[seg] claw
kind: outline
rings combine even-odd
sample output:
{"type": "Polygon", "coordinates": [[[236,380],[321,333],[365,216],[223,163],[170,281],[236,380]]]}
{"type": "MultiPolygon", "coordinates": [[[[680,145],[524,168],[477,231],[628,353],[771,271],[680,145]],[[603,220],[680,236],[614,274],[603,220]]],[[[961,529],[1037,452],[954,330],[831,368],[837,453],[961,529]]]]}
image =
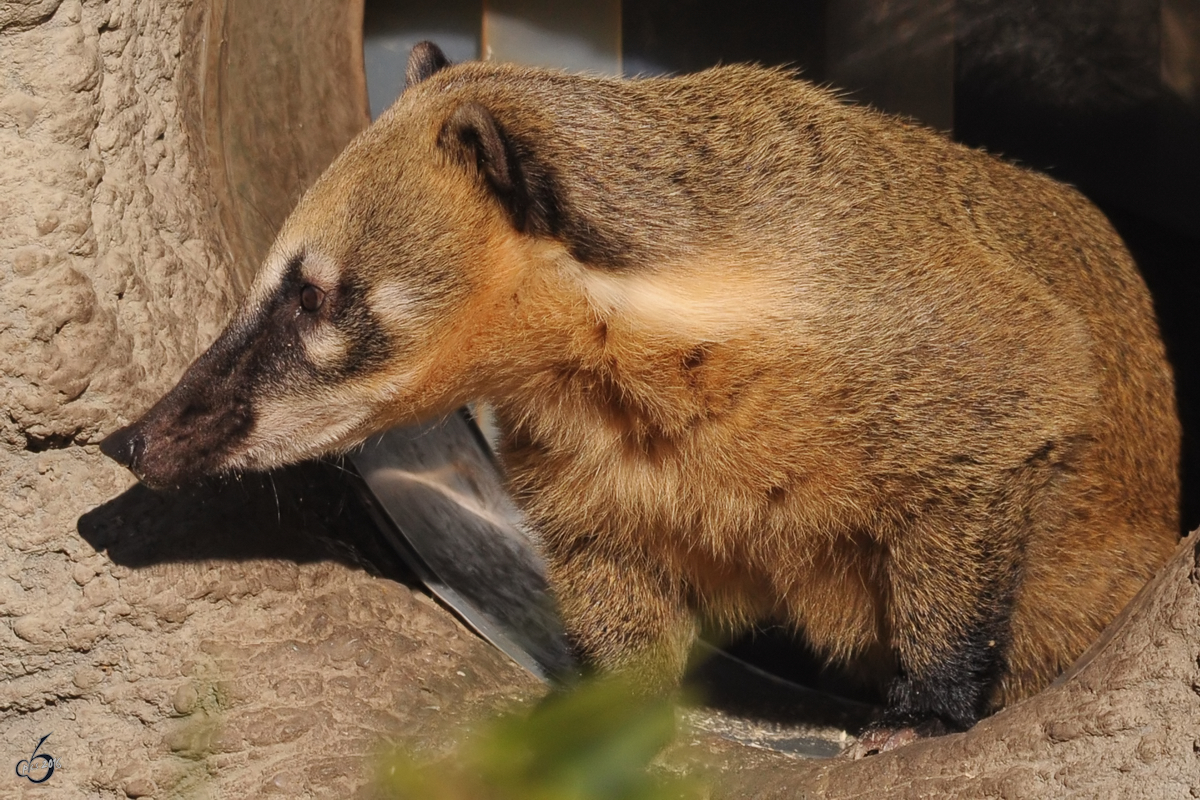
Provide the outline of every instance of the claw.
{"type": "Polygon", "coordinates": [[[915,726],[892,727],[882,726],[872,726],[862,733],[855,742],[843,752],[854,761],[867,756],[890,751],[921,739],[942,735],[951,730],[939,720],[931,720],[915,726]]]}

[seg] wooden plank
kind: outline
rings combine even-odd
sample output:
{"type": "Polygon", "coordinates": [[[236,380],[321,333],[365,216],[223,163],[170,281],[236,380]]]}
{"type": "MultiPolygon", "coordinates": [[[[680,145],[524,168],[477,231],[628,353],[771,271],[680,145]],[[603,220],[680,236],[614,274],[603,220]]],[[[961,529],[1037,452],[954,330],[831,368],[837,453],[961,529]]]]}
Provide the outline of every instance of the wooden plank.
{"type": "Polygon", "coordinates": [[[263,3],[256,0],[214,0],[210,4],[198,3],[186,22],[191,35],[201,37],[193,68],[198,71],[185,116],[191,129],[192,156],[205,166],[215,196],[225,245],[236,265],[239,290],[245,292],[278,230],[302,194],[352,138],[369,123],[362,51],[363,0],[292,0],[286,3],[263,3]]]}
{"type": "Polygon", "coordinates": [[[441,421],[393,429],[373,437],[350,458],[369,491],[364,495],[383,532],[431,591],[483,636],[533,674],[545,679],[567,679],[575,670],[547,585],[543,563],[521,522],[521,515],[506,493],[487,447],[463,411],[441,421]]]}

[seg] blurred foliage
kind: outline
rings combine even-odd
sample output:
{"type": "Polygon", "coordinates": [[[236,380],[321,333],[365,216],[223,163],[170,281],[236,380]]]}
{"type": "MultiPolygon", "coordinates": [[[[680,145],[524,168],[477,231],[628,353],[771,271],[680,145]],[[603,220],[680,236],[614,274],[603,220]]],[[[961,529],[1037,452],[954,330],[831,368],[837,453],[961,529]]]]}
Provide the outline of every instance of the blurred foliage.
{"type": "Polygon", "coordinates": [[[617,678],[587,680],[568,692],[550,696],[529,713],[497,718],[470,736],[451,757],[425,764],[401,753],[386,757],[378,784],[381,795],[399,800],[699,800],[708,796],[699,780],[670,776],[648,770],[651,761],[675,736],[675,706],[670,698],[641,696],[617,678]]]}

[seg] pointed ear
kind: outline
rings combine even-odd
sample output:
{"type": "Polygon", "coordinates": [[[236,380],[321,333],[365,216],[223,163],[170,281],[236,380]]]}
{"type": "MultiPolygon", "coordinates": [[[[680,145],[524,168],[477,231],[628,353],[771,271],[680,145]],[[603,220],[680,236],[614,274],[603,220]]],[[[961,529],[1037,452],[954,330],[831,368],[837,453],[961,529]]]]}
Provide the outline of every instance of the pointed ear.
{"type": "Polygon", "coordinates": [[[520,193],[520,169],[515,156],[495,118],[489,110],[477,102],[465,102],[455,109],[443,125],[439,138],[439,144],[454,156],[466,167],[476,169],[502,201],[508,205],[517,200],[520,193]]]}
{"type": "Polygon", "coordinates": [[[405,74],[406,81],[405,86],[406,90],[423,81],[446,67],[450,66],[450,62],[438,46],[430,41],[422,41],[412,48],[407,64],[405,74]]]}
{"type": "Polygon", "coordinates": [[[561,226],[563,210],[553,173],[537,158],[537,153],[503,128],[490,110],[478,102],[466,100],[448,116],[439,133],[438,145],[464,169],[472,171],[482,179],[492,194],[508,213],[514,227],[522,232],[540,235],[556,235],[561,226]]]}

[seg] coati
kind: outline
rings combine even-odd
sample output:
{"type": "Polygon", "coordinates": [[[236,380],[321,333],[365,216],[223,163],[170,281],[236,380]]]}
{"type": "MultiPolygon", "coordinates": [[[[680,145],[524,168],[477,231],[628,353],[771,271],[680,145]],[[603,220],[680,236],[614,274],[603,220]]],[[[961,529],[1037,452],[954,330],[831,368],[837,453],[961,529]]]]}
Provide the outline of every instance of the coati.
{"type": "Polygon", "coordinates": [[[427,42],[413,50],[401,99],[338,157],[287,219],[243,306],[214,344],[142,419],[105,439],[101,448],[153,487],[177,485],[207,473],[265,468],[350,448],[386,426],[445,415],[472,398],[490,402],[502,427],[501,457],[513,494],[540,537],[569,635],[580,656],[606,670],[634,670],[651,686],[678,680],[700,618],[736,631],[764,619],[790,625],[818,651],[886,685],[886,715],[865,740],[870,750],[887,749],[923,733],[966,728],[981,716],[1043,687],[1078,655],[1165,559],[1177,541],[1179,427],[1171,383],[1148,292],[1107,220],[1076,191],[905,121],[852,105],[786,71],[732,65],[681,77],[615,80],[493,63],[451,64],[427,42]]]}

